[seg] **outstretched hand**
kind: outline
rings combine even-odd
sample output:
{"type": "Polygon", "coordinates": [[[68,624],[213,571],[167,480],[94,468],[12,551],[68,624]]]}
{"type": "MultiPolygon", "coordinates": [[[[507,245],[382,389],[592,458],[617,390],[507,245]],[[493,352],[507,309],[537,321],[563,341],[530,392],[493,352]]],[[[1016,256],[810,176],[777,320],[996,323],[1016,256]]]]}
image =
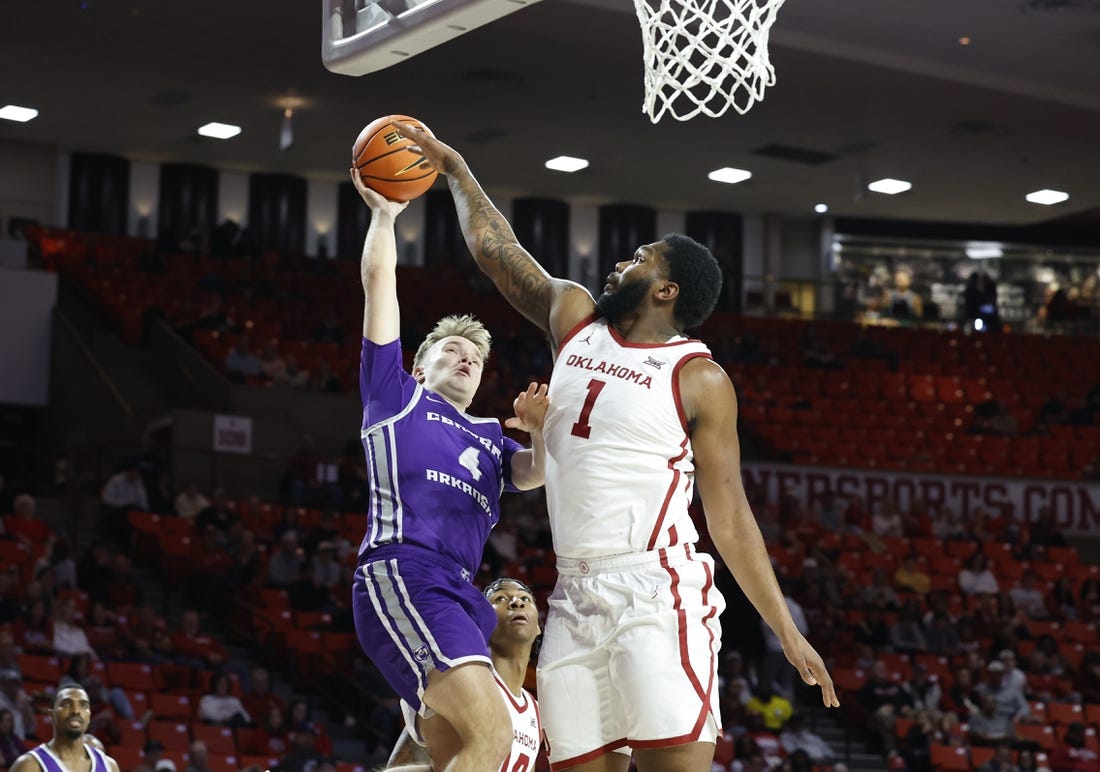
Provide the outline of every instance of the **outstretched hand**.
{"type": "Polygon", "coordinates": [[[513,404],[515,416],[504,421],[506,427],[528,432],[541,431],[547,410],[549,406],[548,385],[532,382],[526,390],[518,395],[513,404]]]}
{"type": "Polygon", "coordinates": [[[431,166],[440,173],[446,175],[452,173],[463,160],[459,153],[430,134],[409,124],[396,120],[391,123],[397,130],[399,135],[416,143],[411,149],[422,154],[431,166]]]}
{"type": "Polygon", "coordinates": [[[821,657],[804,636],[799,635],[798,639],[790,646],[784,646],[784,652],[788,660],[796,669],[805,684],[812,686],[817,685],[821,686],[823,704],[827,707],[839,707],[839,702],[832,679],[827,670],[821,657]]]}
{"type": "Polygon", "coordinates": [[[350,170],[351,178],[356,189],[365,202],[373,212],[381,211],[388,212],[395,217],[407,207],[408,202],[397,202],[391,201],[367,186],[363,181],[357,169],[353,166],[350,170]]]}

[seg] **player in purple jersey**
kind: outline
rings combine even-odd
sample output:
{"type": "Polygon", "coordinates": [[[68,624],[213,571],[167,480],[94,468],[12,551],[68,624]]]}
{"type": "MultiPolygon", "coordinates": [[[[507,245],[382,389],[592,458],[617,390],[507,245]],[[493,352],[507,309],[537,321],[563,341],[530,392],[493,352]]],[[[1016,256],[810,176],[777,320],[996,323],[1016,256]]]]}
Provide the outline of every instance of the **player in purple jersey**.
{"type": "Polygon", "coordinates": [[[9,772],[119,772],[119,766],[116,761],[97,748],[87,745],[84,741],[85,732],[90,722],[90,700],[85,690],[77,684],[62,684],[56,693],[49,714],[53,728],[53,738],[19,757],[11,767],[9,772]]]}
{"type": "Polygon", "coordinates": [[[546,387],[533,384],[514,401],[515,415],[505,424],[532,434],[531,450],[506,437],[498,420],[473,417],[466,413],[480,382],[491,339],[487,330],[472,316],[443,318],[416,351],[411,374],[403,371],[396,279],[395,219],[406,204],[388,201],[364,186],[353,168],[352,181],[372,212],[361,264],[365,301],[360,381],[363,410],[362,434],[370,487],[366,529],[353,588],[353,611],[360,645],[396,692],[420,717],[426,736],[456,736],[459,746],[446,770],[480,772],[499,768],[513,742],[509,713],[492,676],[487,642],[498,620],[492,606],[471,583],[481,561],[483,548],[499,516],[499,498],[504,489],[527,490],[543,484],[542,422],[547,406],[546,387]]]}
{"type": "MultiPolygon", "coordinates": [[[[523,582],[509,577],[501,577],[488,584],[483,593],[493,606],[498,616],[498,624],[490,639],[493,667],[498,680],[498,688],[510,695],[512,705],[513,747],[500,772],[533,769],[542,739],[538,708],[532,695],[523,688],[541,633],[538,610],[533,590],[523,582]]],[[[445,769],[455,749],[454,737],[445,736],[414,740],[407,727],[401,733],[384,770],[391,772],[430,772],[434,769],[445,769]],[[426,739],[432,741],[434,756],[430,756],[426,748],[418,743],[426,739]]],[[[421,735],[421,722],[417,721],[414,728],[421,735]]]]}

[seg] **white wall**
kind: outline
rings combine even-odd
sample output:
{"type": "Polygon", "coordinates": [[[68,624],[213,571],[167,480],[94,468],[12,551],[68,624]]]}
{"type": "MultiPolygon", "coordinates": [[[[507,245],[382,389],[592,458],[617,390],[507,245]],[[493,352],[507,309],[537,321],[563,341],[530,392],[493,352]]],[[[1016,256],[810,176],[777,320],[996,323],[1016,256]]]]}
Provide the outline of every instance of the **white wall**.
{"type": "Polygon", "coordinates": [[[58,195],[56,187],[57,181],[58,152],[53,147],[5,140],[0,142],[0,216],[4,223],[6,236],[7,221],[12,217],[31,218],[45,225],[60,225],[55,206],[58,195]]]}
{"type": "Polygon", "coordinates": [[[248,201],[249,187],[249,179],[247,174],[232,172],[220,171],[218,185],[218,211],[217,224],[229,219],[244,227],[247,223],[247,219],[249,215],[248,201]]]}
{"type": "Polygon", "coordinates": [[[43,406],[48,403],[50,364],[52,315],[57,293],[57,274],[43,272],[0,269],[0,330],[5,331],[0,337],[0,404],[43,406]]]}
{"type": "Polygon", "coordinates": [[[130,169],[129,206],[127,232],[129,236],[154,239],[158,231],[160,168],[158,164],[139,162],[131,162],[130,169]]]}

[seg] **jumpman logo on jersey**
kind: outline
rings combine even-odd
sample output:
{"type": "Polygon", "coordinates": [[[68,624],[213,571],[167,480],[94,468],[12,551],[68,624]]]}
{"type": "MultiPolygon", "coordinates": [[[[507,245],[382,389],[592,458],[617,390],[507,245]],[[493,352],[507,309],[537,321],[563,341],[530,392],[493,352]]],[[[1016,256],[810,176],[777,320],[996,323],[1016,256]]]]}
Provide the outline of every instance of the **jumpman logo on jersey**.
{"type": "Polygon", "coordinates": [[[591,345],[590,341],[593,334],[594,333],[590,333],[587,337],[583,339],[579,339],[579,341],[577,342],[584,343],[590,345],[591,345]]]}

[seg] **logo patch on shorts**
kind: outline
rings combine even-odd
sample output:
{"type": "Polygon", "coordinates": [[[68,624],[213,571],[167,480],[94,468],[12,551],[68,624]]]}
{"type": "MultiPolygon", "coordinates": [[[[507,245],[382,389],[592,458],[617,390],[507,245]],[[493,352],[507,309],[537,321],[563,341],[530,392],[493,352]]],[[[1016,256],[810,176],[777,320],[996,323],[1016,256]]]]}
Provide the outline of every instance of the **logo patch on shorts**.
{"type": "Polygon", "coordinates": [[[414,650],[413,655],[414,659],[421,664],[429,659],[429,652],[427,646],[422,644],[414,650]]]}

